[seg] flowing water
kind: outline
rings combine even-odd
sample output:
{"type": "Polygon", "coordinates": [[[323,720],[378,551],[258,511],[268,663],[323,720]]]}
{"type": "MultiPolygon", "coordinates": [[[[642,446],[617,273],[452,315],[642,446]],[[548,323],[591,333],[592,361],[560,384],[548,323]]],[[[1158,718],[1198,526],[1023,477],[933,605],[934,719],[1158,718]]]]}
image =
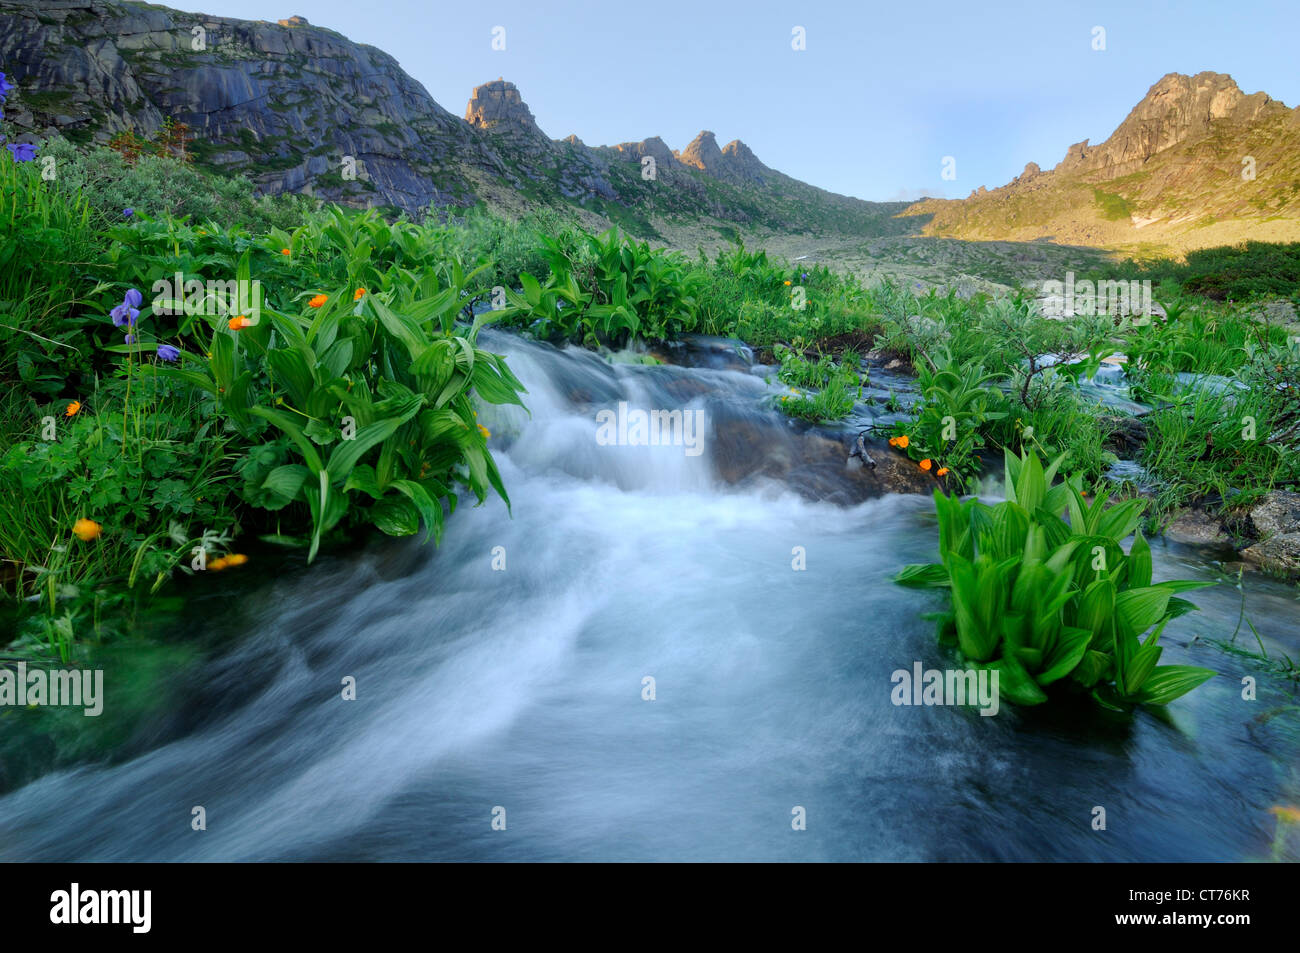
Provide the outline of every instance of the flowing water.
{"type": "MultiPolygon", "coordinates": [[[[515,409],[483,411],[512,502],[459,507],[438,550],[411,540],[384,541],[223,598],[198,601],[190,637],[213,649],[184,705],[154,743],[116,761],[50,773],[0,798],[0,860],[1193,860],[1296,859],[1297,837],[1279,838],[1271,806],[1300,803],[1300,720],[1293,681],[1205,639],[1229,637],[1238,621],[1240,594],[1228,584],[1192,596],[1204,609],[1169,626],[1165,661],[1206,665],[1223,673],[1167,710],[1116,718],[1083,703],[981,716],[972,708],[894,706],[891,672],[953,665],[920,615],[939,601],[888,582],[900,565],[935,558],[933,504],[926,496],[889,496],[846,504],[804,485],[796,467],[783,478],[720,482],[720,468],[745,468],[780,446],[791,427],[770,405],[777,386],[739,360],[692,368],[608,364],[595,355],[485,335],[526,384],[531,417],[515,409]],[[704,411],[707,422],[699,456],[677,447],[600,446],[595,412],[618,405],[704,411]],[[750,425],[756,444],[720,460],[712,427],[724,418],[750,425]],[[1244,675],[1258,678],[1258,701],[1241,700],[1244,675]],[[193,807],[205,808],[207,830],[191,830],[193,807]],[[356,701],[340,698],[344,677],[356,678],[356,701]],[[1096,807],[1105,808],[1106,830],[1093,830],[1096,807]],[[493,830],[494,808],[504,808],[505,830],[493,830]],[[806,812],[806,831],[793,828],[796,807],[806,812]]],[[[1247,611],[1269,653],[1297,652],[1295,590],[1248,579],[1247,611]]],[[[1155,547],[1160,577],[1213,576],[1216,567],[1194,551],[1155,547]]],[[[1237,644],[1255,646],[1246,626],[1237,644]]]]}

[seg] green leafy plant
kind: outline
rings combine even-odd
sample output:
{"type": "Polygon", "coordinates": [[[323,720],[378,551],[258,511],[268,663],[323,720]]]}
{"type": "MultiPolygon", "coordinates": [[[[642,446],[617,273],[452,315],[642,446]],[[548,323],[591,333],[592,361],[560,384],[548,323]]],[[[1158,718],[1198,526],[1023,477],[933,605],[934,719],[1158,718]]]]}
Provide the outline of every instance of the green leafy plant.
{"type": "Polygon", "coordinates": [[[1163,650],[1158,641],[1168,621],[1196,608],[1177,594],[1214,583],[1175,581],[1152,583],[1151,550],[1139,531],[1128,554],[1119,544],[1138,529],[1143,501],[1129,500],[1108,508],[1104,490],[1089,504],[1076,479],[1054,483],[1060,458],[1045,468],[1036,453],[1005,454],[1007,500],[994,506],[935,491],[941,563],[906,566],[894,579],[903,586],[948,589],[952,606],[936,616],[940,641],[954,646],[968,663],[998,672],[1001,693],[1012,702],[1031,706],[1048,700],[1047,687],[1063,681],[1090,692],[1100,704],[1116,710],[1139,703],[1165,705],[1213,676],[1213,671],[1188,665],[1157,665],[1163,650]]]}
{"type": "Polygon", "coordinates": [[[1008,415],[1006,398],[998,388],[990,385],[998,375],[986,372],[982,364],[972,360],[958,365],[945,349],[940,349],[931,364],[918,367],[918,387],[922,398],[911,408],[912,420],[898,422],[889,429],[895,438],[907,436],[905,451],[915,461],[930,459],[937,468],[948,468],[957,484],[962,485],[981,470],[979,453],[986,444],[993,427],[1008,415]]]}
{"type": "Polygon", "coordinates": [[[837,365],[828,355],[823,355],[815,362],[809,361],[790,348],[778,346],[777,354],[782,364],[777,378],[795,390],[792,394],[781,397],[778,405],[785,413],[815,421],[839,420],[851,412],[861,393],[862,381],[859,375],[859,358],[853,351],[846,351],[837,365]],[[802,392],[796,388],[802,388],[812,393],[802,392]]]}

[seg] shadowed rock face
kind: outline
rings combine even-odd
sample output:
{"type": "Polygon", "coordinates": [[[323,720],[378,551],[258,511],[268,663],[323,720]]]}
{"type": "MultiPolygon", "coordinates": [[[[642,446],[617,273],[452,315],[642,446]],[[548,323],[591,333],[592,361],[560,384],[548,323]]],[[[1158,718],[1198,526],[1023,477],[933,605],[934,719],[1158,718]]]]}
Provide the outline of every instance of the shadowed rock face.
{"type": "Polygon", "coordinates": [[[638,161],[645,156],[653,157],[660,169],[670,170],[681,166],[674,153],[660,137],[656,136],[639,142],[629,142],[619,144],[612,148],[638,161]]]}
{"type": "Polygon", "coordinates": [[[803,229],[820,222],[854,235],[870,234],[899,209],[824,192],[768,169],[738,140],[720,150],[709,132],[687,147],[688,166],[658,137],[614,147],[586,147],[577,136],[553,141],[539,128],[518,87],[502,78],[474,89],[462,119],[444,109],[388,55],[293,15],[277,22],[239,20],[114,0],[0,0],[0,66],[19,87],[7,105],[7,116],[24,139],[60,133],[78,143],[104,143],[123,130],[151,138],[169,118],[189,126],[196,162],[224,173],[248,177],[261,193],[303,192],[353,207],[389,206],[419,217],[429,206],[461,208],[480,201],[514,210],[525,202],[580,205],[617,222],[627,218],[608,203],[643,212],[803,229]],[[644,175],[641,159],[654,156],[655,176],[644,175]]]}
{"type": "Polygon", "coordinates": [[[265,193],[304,190],[353,205],[389,204],[410,211],[457,202],[456,192],[468,197],[471,171],[499,176],[502,164],[481,134],[443,109],[389,55],[293,17],[281,24],[238,20],[103,0],[42,0],[41,4],[0,0],[0,63],[21,87],[7,118],[36,135],[58,130],[75,141],[105,141],[124,129],[151,137],[169,116],[190,126],[199,161],[248,177],[265,193]],[[341,171],[344,155],[354,156],[362,175],[357,180],[326,187],[319,177],[341,171]]]}

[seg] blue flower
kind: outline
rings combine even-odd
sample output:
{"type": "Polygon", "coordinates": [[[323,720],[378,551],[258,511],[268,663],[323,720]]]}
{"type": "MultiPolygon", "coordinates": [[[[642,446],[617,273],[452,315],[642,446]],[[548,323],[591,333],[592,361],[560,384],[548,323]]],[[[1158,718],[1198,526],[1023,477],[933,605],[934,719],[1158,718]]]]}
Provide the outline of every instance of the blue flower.
{"type": "Polygon", "coordinates": [[[5,146],[13,155],[16,162],[24,162],[33,160],[36,156],[37,148],[34,144],[28,143],[9,143],[5,146]]]}
{"type": "Polygon", "coordinates": [[[139,308],[143,302],[143,296],[137,289],[131,288],[125,293],[123,302],[109,311],[115,327],[134,326],[139,315],[139,308]]]}
{"type": "Polygon", "coordinates": [[[123,216],[126,218],[131,218],[134,214],[134,209],[129,207],[123,210],[123,216]]]}
{"type": "Polygon", "coordinates": [[[178,359],[180,353],[179,349],[171,345],[163,344],[159,344],[157,350],[157,354],[159,358],[165,361],[174,361],[178,359]]]}
{"type": "Polygon", "coordinates": [[[11,91],[16,88],[14,84],[8,83],[3,72],[0,72],[0,101],[11,91]]]}
{"type": "Polygon", "coordinates": [[[112,309],[110,313],[114,326],[118,327],[129,326],[134,326],[140,312],[124,303],[112,309]]]}
{"type": "Polygon", "coordinates": [[[129,345],[135,343],[136,339],[134,335],[128,333],[124,339],[125,343],[129,345]]]}

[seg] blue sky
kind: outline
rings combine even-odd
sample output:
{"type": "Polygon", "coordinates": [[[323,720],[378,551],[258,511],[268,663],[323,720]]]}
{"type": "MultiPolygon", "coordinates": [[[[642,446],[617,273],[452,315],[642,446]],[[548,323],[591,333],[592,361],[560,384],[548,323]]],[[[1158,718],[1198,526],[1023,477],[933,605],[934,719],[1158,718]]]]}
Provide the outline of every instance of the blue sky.
{"type": "Polygon", "coordinates": [[[1229,72],[1247,94],[1261,90],[1295,108],[1300,99],[1300,2],[1290,0],[1083,3],[1048,0],[1037,2],[780,2],[532,0],[452,3],[418,0],[206,0],[205,13],[269,21],[296,14],[392,54],[445,109],[462,116],[472,87],[501,75],[517,84],[544,132],[557,139],[574,132],[590,146],[659,136],[680,150],[703,128],[714,130],[721,145],[742,138],[767,165],[822,188],[877,201],[926,194],[961,198],[980,185],[995,188],[1020,173],[1027,160],[1054,167],[1074,141],[1104,141],[1151,85],[1167,72],[1229,72]],[[941,179],[943,156],[956,158],[956,180],[941,179]],[[490,48],[494,26],[505,27],[505,51],[490,48]],[[793,27],[806,30],[806,50],[791,49],[793,27]],[[1093,28],[1104,27],[1106,50],[1093,50],[1093,28]]]}

